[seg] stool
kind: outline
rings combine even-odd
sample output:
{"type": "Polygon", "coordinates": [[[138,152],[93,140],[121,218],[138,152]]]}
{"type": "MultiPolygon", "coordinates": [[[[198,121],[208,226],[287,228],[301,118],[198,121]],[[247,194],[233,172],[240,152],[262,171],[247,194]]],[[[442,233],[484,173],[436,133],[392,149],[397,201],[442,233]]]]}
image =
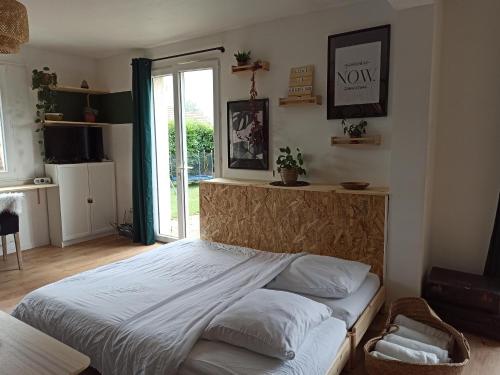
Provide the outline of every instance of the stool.
{"type": "Polygon", "coordinates": [[[7,258],[7,245],[6,236],[10,234],[14,234],[16,253],[18,262],[18,266],[19,270],[23,270],[23,263],[21,250],[20,246],[19,235],[19,219],[18,215],[12,213],[5,211],[0,214],[0,232],[3,254],[3,260],[5,261],[7,258]]]}

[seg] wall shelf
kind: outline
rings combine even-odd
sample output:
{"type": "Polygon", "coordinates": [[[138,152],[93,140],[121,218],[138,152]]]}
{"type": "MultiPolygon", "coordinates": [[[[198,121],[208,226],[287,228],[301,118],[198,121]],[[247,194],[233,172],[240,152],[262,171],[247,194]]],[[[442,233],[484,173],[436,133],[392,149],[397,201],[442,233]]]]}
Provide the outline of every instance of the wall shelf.
{"type": "Polygon", "coordinates": [[[262,70],[269,71],[270,69],[270,63],[266,61],[257,61],[257,62],[250,64],[239,66],[232,66],[232,73],[237,73],[241,72],[250,71],[262,70]]]}
{"type": "Polygon", "coordinates": [[[74,93],[78,93],[92,95],[100,95],[109,94],[109,91],[92,89],[88,89],[76,87],[66,86],[61,86],[57,85],[59,86],[49,86],[49,87],[52,91],[65,92],[74,93]]]}
{"type": "Polygon", "coordinates": [[[99,127],[101,126],[112,125],[108,123],[104,123],[94,122],[95,123],[89,122],[69,121],[51,121],[47,120],[42,123],[46,126],[80,126],[99,127]]]}
{"type": "Polygon", "coordinates": [[[0,187],[0,192],[11,192],[28,191],[42,189],[55,187],[59,186],[56,184],[25,184],[27,185],[22,185],[10,186],[0,187]]]}
{"type": "Polygon", "coordinates": [[[322,103],[322,99],[321,95],[316,95],[314,96],[293,97],[281,98],[279,100],[279,105],[282,106],[286,106],[305,105],[312,104],[321,105],[322,103]]]}
{"type": "Polygon", "coordinates": [[[381,135],[377,135],[373,136],[368,136],[356,138],[346,137],[335,137],[335,136],[331,138],[331,145],[357,145],[361,144],[368,145],[380,145],[381,143],[381,135]]]}

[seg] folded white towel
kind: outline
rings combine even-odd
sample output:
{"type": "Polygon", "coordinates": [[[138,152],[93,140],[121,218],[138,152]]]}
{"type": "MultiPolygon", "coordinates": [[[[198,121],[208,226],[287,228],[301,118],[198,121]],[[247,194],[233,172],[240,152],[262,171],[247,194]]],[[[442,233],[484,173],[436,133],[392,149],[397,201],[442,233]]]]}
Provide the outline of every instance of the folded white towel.
{"type": "Polygon", "coordinates": [[[411,339],[393,334],[387,334],[383,340],[411,349],[419,351],[423,351],[429,353],[434,353],[438,358],[441,363],[449,363],[450,359],[448,356],[448,351],[442,349],[436,346],[424,343],[411,339]]]}
{"type": "Polygon", "coordinates": [[[425,364],[438,364],[439,360],[435,354],[411,349],[389,342],[381,340],[376,343],[375,350],[381,353],[394,358],[408,363],[425,364]]]}
{"type": "Polygon", "coordinates": [[[369,353],[373,356],[373,357],[381,359],[390,360],[398,361],[397,359],[384,354],[377,351],[373,351],[369,353]]]}
{"type": "Polygon", "coordinates": [[[449,343],[445,340],[434,337],[429,336],[409,328],[399,325],[401,326],[397,326],[398,330],[391,332],[394,334],[403,337],[431,345],[436,346],[444,350],[448,350],[449,343]]]}
{"type": "Polygon", "coordinates": [[[446,348],[442,348],[451,351],[454,340],[451,335],[442,331],[420,322],[412,319],[400,314],[394,319],[394,323],[401,326],[404,326],[413,330],[421,333],[427,336],[433,337],[446,342],[446,348]]]}

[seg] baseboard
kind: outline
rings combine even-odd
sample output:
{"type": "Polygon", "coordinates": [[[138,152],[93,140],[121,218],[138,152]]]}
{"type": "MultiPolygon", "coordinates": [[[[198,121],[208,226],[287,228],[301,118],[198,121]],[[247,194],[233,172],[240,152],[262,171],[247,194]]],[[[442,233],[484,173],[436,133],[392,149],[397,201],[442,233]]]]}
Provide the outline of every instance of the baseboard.
{"type": "Polygon", "coordinates": [[[112,234],[116,234],[116,231],[113,229],[108,231],[102,232],[88,236],[82,237],[83,238],[74,239],[67,241],[63,241],[61,245],[62,248],[76,244],[99,238],[108,236],[112,234]]]}

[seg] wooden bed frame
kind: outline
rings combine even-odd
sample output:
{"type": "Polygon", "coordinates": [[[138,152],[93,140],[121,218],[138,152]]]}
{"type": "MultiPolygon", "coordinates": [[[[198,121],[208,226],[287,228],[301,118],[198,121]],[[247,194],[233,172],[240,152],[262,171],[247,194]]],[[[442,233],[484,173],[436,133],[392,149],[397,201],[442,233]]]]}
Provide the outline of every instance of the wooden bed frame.
{"type": "MultiPolygon", "coordinates": [[[[297,252],[306,251],[314,254],[334,256],[363,262],[372,266],[371,271],[378,275],[382,284],[385,266],[385,248],[388,199],[388,190],[383,188],[360,191],[345,190],[337,186],[321,185],[313,185],[297,188],[274,187],[262,182],[219,179],[209,180],[200,184],[200,211],[201,239],[254,248],[274,252],[297,252]]],[[[346,336],[331,366],[325,375],[339,375],[349,362],[352,369],[355,364],[356,350],[372,321],[385,303],[385,287],[382,285],[346,336]]]]}

